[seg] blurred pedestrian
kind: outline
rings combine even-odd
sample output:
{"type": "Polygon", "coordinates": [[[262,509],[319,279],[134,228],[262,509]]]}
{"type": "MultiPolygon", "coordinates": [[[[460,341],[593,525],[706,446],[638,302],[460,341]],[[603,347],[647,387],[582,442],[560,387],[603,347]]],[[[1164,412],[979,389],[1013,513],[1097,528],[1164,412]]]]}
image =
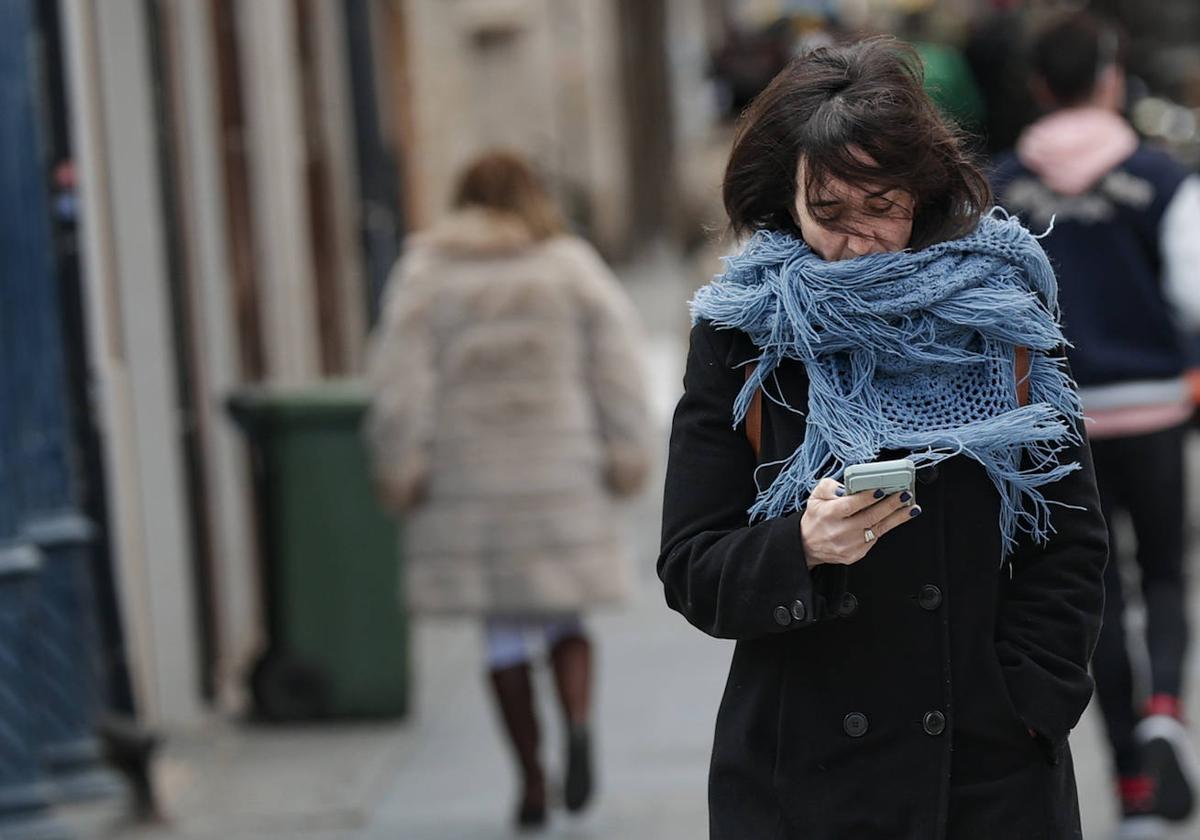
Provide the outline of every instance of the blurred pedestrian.
{"type": "Polygon", "coordinates": [[[1012,148],[1019,134],[1032,120],[1036,114],[1028,84],[1029,41],[1023,0],[989,0],[990,10],[974,21],[964,50],[964,54],[983,100],[984,120],[982,130],[987,155],[991,158],[1012,148]]]}
{"type": "Polygon", "coordinates": [[[1099,628],[1106,537],[1078,405],[1061,352],[1053,274],[1037,242],[1017,221],[989,214],[990,188],[924,91],[918,55],[892,38],[878,38],[801,56],[776,78],[742,118],[725,175],[723,200],[735,231],[755,233],[718,278],[695,295],[688,367],[671,434],[659,569],[668,604],[709,635],[738,640],[717,721],[709,781],[711,837],[813,840],[928,840],[932,838],[1055,840],[1082,836],[1068,736],[1092,696],[1087,662],[1099,628]],[[846,465],[903,457],[918,466],[912,489],[849,494],[841,480],[846,465]]]}
{"type": "Polygon", "coordinates": [[[944,117],[954,122],[968,136],[980,134],[985,116],[985,103],[971,68],[961,50],[953,43],[948,42],[938,30],[936,3],[932,0],[908,0],[908,10],[902,16],[894,34],[911,44],[921,59],[923,68],[925,90],[944,117]]]}
{"type": "Polygon", "coordinates": [[[638,490],[648,470],[647,417],[636,312],[619,283],[590,245],[565,233],[557,208],[529,166],[514,153],[492,152],[477,159],[461,174],[452,214],[415,239],[392,277],[370,360],[375,397],[367,424],[381,496],[392,510],[404,513],[407,597],[416,612],[475,615],[483,619],[491,687],[521,773],[517,824],[532,829],[546,823],[547,784],[539,752],[540,734],[532,685],[530,641],[538,636],[547,648],[567,727],[564,796],[568,811],[583,810],[593,791],[590,715],[594,650],[580,618],[582,611],[623,597],[628,576],[615,501],[638,490]]]}
{"type": "Polygon", "coordinates": [[[1200,182],[1164,152],[1143,145],[1121,113],[1125,100],[1121,34],[1115,27],[1086,13],[1074,13],[1054,21],[1037,36],[1033,50],[1034,92],[1047,113],[1020,136],[1015,153],[999,163],[994,181],[1001,203],[1037,228],[1054,227],[1042,242],[1058,271],[1066,332],[1073,345],[1068,353],[1086,413],[1103,509],[1109,524],[1113,558],[1105,574],[1107,609],[1092,668],[1113,754],[1126,836],[1144,836],[1160,817],[1181,821],[1194,810],[1195,764],[1183,720],[1184,659],[1188,635],[1184,556],[1185,492],[1184,443],[1192,403],[1183,371],[1189,356],[1180,326],[1200,327],[1200,182]],[[1150,665],[1148,692],[1137,705],[1126,633],[1123,573],[1134,561],[1140,574],[1150,665]],[[1118,543],[1113,526],[1118,513],[1128,513],[1136,540],[1136,555],[1118,543]]]}

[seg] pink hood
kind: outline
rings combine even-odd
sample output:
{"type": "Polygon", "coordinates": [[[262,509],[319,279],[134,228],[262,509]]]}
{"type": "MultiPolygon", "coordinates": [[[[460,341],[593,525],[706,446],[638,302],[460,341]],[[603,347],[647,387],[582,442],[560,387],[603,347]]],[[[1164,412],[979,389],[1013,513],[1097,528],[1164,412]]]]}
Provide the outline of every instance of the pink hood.
{"type": "Polygon", "coordinates": [[[1098,107],[1081,107],[1058,111],[1040,119],[1024,131],[1018,141],[1017,154],[1022,163],[1034,172],[1055,192],[1065,195],[1078,195],[1084,193],[1106,174],[1132,154],[1138,145],[1138,138],[1131,126],[1118,114],[1098,107]]]}

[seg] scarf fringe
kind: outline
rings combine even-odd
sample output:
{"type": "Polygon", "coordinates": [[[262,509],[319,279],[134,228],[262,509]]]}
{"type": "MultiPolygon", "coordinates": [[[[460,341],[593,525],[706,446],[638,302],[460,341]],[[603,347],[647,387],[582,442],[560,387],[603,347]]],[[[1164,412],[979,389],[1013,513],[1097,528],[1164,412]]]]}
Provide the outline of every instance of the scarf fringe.
{"type": "MultiPolygon", "coordinates": [[[[752,522],[799,510],[821,477],[840,479],[848,464],[877,460],[883,448],[906,451],[918,466],[932,465],[960,453],[982,464],[1001,497],[1000,526],[1006,554],[1014,550],[1021,532],[1042,545],[1052,536],[1051,505],[1041,490],[1079,468],[1078,463],[1059,463],[1059,454],[1081,441],[1082,410],[1063,361],[1045,353],[1066,343],[1058,323],[1057,286],[1050,264],[1030,232],[1000,211],[983,218],[976,234],[917,252],[876,255],[831,264],[819,260],[803,242],[785,234],[759,231],[740,254],[726,258],[726,272],[697,293],[691,302],[692,320],[708,319],[718,328],[741,329],[760,350],[757,367],[738,393],[732,408],[732,426],[741,425],[755,393],[785,358],[798,359],[808,366],[810,386],[804,443],[783,462],[775,481],[759,492],[749,512],[752,522]],[[1005,382],[1015,382],[1012,347],[1030,347],[1029,404],[1018,408],[1014,392],[1004,412],[952,428],[910,431],[883,427],[883,396],[874,385],[879,372],[894,374],[937,366],[998,366],[1005,382]],[[989,273],[980,280],[980,259],[989,273]]],[[[795,412],[781,395],[771,398],[795,412]]]]}

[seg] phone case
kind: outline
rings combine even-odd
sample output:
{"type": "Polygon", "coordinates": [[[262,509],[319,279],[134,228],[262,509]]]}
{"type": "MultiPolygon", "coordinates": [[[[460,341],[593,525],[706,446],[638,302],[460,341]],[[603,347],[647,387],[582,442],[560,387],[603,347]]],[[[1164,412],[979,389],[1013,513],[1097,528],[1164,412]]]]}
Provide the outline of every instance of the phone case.
{"type": "Polygon", "coordinates": [[[909,459],[894,460],[850,465],[844,471],[843,482],[849,495],[868,490],[881,489],[888,494],[907,490],[913,494],[915,481],[915,464],[909,459]]]}

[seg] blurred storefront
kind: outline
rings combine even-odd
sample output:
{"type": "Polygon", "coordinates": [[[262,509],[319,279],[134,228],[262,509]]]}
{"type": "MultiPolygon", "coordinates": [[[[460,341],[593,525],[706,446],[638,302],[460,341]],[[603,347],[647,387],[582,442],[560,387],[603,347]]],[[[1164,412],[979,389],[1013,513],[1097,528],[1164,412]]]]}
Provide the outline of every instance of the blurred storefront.
{"type": "MultiPolygon", "coordinates": [[[[40,65],[48,142],[42,148],[45,187],[56,211],[65,341],[87,515],[99,528],[95,549],[98,588],[108,601],[105,661],[143,718],[170,724],[195,722],[209,707],[230,711],[245,707],[245,671],[264,641],[256,555],[257,528],[247,453],[223,408],[225,397],[246,382],[300,383],[358,373],[381,291],[407,231],[422,227],[442,212],[457,168],[486,146],[518,147],[547,172],[575,227],[612,259],[632,257],[663,242],[694,246],[721,223],[719,177],[728,131],[718,119],[732,116],[794,52],[848,30],[893,31],[927,12],[930,40],[962,46],[975,22],[991,14],[1040,14],[1056,4],[1015,0],[447,0],[58,0],[5,0],[39,8],[30,54],[40,65]]],[[[1191,0],[1133,4],[1103,1],[1134,33],[1136,67],[1190,116],[1171,110],[1173,131],[1197,137],[1199,19],[1191,0]]]]}
{"type": "Polygon", "coordinates": [[[679,232],[676,162],[708,142],[715,114],[708,76],[709,29],[721,4],[665,0],[346,0],[337,4],[315,0],[66,0],[45,4],[11,0],[41,9],[28,39],[41,84],[39,112],[52,129],[40,152],[44,187],[67,222],[54,259],[64,275],[63,324],[79,422],[75,439],[88,515],[99,528],[92,562],[104,603],[105,659],[115,704],[166,727],[195,724],[211,708],[232,712],[246,707],[245,674],[263,642],[256,521],[247,453],[223,407],[228,394],[246,382],[299,383],[358,374],[381,291],[407,231],[427,224],[444,208],[456,169],[481,149],[501,143],[522,150],[548,173],[575,226],[612,258],[627,257],[679,232]]]}

